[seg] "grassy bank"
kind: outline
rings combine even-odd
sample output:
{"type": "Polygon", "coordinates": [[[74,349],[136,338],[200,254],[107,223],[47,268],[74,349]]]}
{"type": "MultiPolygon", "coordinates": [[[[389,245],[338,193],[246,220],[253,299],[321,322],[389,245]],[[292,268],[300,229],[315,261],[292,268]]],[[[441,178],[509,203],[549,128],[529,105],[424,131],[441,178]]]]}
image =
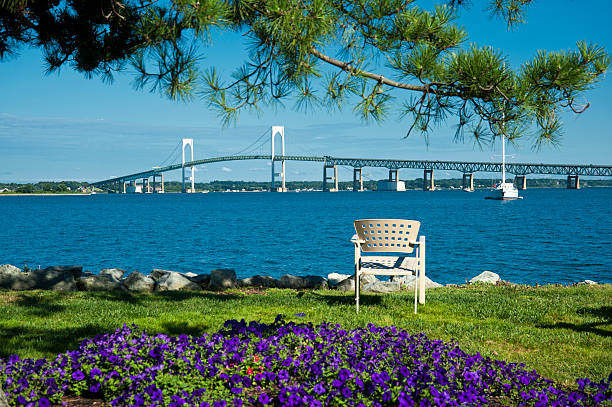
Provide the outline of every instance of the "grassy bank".
{"type": "Polygon", "coordinates": [[[492,358],[524,363],[542,375],[574,387],[576,378],[587,377],[598,380],[609,375],[612,369],[612,285],[569,287],[532,287],[476,286],[428,290],[427,305],[420,307],[418,316],[413,315],[411,294],[406,292],[382,295],[366,294],[362,300],[362,311],[356,315],[352,295],[331,291],[315,291],[297,292],[292,290],[234,291],[223,293],[199,292],[172,292],[149,294],[109,293],[105,292],[89,293],[84,292],[62,293],[43,291],[21,292],[0,291],[0,357],[17,354],[23,357],[51,357],[66,350],[76,348],[82,339],[113,330],[125,324],[134,323],[150,332],[197,335],[218,330],[226,319],[241,319],[271,322],[277,314],[285,314],[287,320],[317,323],[330,320],[351,329],[371,322],[377,325],[396,325],[414,333],[423,332],[433,339],[456,340],[464,350],[483,354],[492,358]],[[296,317],[297,313],[304,313],[306,317],[296,317]]]}

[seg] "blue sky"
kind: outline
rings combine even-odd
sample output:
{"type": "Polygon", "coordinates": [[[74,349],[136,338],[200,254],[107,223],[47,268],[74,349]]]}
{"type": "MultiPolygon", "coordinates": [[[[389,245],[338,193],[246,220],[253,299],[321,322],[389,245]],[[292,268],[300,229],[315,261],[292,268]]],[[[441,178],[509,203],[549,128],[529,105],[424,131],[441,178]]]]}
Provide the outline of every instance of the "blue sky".
{"type": "MultiPolygon", "coordinates": [[[[96,78],[89,80],[65,67],[59,74],[45,75],[40,51],[24,48],[19,57],[0,64],[0,182],[29,182],[43,180],[74,180],[93,181],[140,171],[162,163],[173,150],[182,137],[194,138],[196,159],[233,154],[245,148],[273,125],[285,125],[287,155],[330,155],[344,157],[482,161],[499,160],[499,146],[479,150],[468,141],[464,144],[453,142],[452,122],[431,134],[429,146],[418,135],[403,139],[408,125],[392,115],[382,123],[365,123],[348,108],[341,112],[318,111],[307,113],[293,111],[291,102],[283,109],[265,109],[261,114],[243,113],[236,125],[224,129],[215,113],[199,100],[189,103],[172,102],[159,95],[133,89],[131,72],[117,76],[113,84],[106,84],[96,78]]],[[[490,18],[482,9],[484,2],[474,0],[472,10],[462,12],[458,22],[466,27],[470,42],[502,49],[514,67],[532,58],[537,50],[573,50],[576,41],[581,40],[597,43],[612,53],[612,29],[609,23],[612,7],[608,1],[583,2],[563,0],[556,2],[536,2],[528,11],[528,23],[511,32],[506,31],[505,24],[490,18]]],[[[567,115],[563,117],[565,134],[560,148],[546,147],[536,153],[528,140],[509,150],[509,161],[523,162],[612,164],[612,141],[609,136],[612,125],[612,82],[606,77],[587,97],[592,106],[582,115],[567,115]]],[[[262,161],[220,163],[198,168],[196,181],[227,180],[269,180],[269,164],[262,161]]],[[[226,33],[215,37],[213,45],[203,50],[206,56],[203,63],[227,69],[244,60],[245,46],[238,35],[226,33]]],[[[318,163],[287,163],[287,180],[318,180],[322,174],[318,163]]],[[[386,176],[386,169],[365,169],[365,178],[378,179],[386,176]]],[[[399,177],[404,179],[422,176],[420,171],[402,170],[399,177]]],[[[340,176],[344,181],[352,177],[351,169],[340,169],[340,176]]],[[[460,177],[458,173],[439,171],[435,177],[460,177]]],[[[416,2],[428,8],[432,1],[416,2]]],[[[167,178],[179,180],[179,171],[167,178]]],[[[269,148],[267,143],[265,150],[257,151],[267,155],[269,148]]]]}

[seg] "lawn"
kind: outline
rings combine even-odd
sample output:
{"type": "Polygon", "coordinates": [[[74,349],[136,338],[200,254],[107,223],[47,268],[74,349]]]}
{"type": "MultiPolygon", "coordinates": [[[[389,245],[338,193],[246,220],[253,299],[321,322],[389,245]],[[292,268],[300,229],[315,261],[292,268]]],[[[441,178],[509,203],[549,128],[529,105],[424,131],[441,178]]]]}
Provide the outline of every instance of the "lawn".
{"type": "Polygon", "coordinates": [[[427,291],[427,304],[420,306],[418,315],[412,314],[412,293],[365,294],[362,299],[363,306],[359,314],[355,313],[353,295],[330,290],[302,291],[271,289],[263,291],[193,292],[170,292],[147,294],[136,294],[116,292],[59,292],[41,291],[20,292],[0,291],[0,359],[15,353],[23,358],[54,358],[58,353],[77,348],[81,340],[113,331],[125,324],[135,324],[151,333],[199,335],[218,331],[228,319],[254,320],[269,323],[279,314],[285,315],[285,321],[322,323],[327,322],[338,323],[347,329],[363,327],[370,323],[380,326],[394,325],[411,333],[425,333],[429,338],[456,341],[464,351],[510,362],[519,362],[564,386],[576,387],[576,379],[586,377],[596,381],[608,377],[612,371],[612,285],[562,287],[550,286],[474,286],[432,289],[427,291]]]}

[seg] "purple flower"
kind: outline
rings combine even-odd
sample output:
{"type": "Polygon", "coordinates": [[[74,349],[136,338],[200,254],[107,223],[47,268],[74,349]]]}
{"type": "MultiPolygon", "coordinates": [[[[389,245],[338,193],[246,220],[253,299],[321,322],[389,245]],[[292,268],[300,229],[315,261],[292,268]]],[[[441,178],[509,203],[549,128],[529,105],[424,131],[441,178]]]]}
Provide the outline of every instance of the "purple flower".
{"type": "Polygon", "coordinates": [[[350,370],[344,368],[340,370],[339,375],[339,379],[343,381],[343,382],[350,378],[351,374],[350,370]]]}
{"type": "Polygon", "coordinates": [[[313,387],[314,392],[320,395],[326,392],[326,390],[324,386],[320,383],[316,383],[318,384],[315,384],[314,389],[313,387]]]}
{"type": "Polygon", "coordinates": [[[282,381],[288,381],[289,379],[289,375],[287,371],[283,369],[279,371],[278,376],[279,380],[282,381]]]}
{"type": "Polygon", "coordinates": [[[74,371],[71,376],[72,378],[73,379],[77,381],[83,380],[85,378],[85,374],[82,371],[78,370],[76,371],[74,371]]]}
{"type": "Polygon", "coordinates": [[[265,392],[261,394],[260,394],[257,400],[262,404],[265,405],[269,403],[270,402],[270,398],[265,392]]]}
{"type": "Polygon", "coordinates": [[[403,406],[486,405],[499,395],[510,405],[528,404],[536,406],[597,405],[609,399],[612,376],[599,382],[582,379],[578,381],[578,391],[570,392],[521,365],[464,353],[456,344],[429,339],[423,334],[412,335],[398,327],[380,327],[370,324],[365,328],[344,330],[337,324],[286,323],[278,317],[273,324],[228,320],[223,331],[202,337],[149,335],[135,327],[124,327],[112,333],[85,340],[78,349],[61,354],[51,361],[24,359],[14,356],[0,362],[0,371],[6,379],[3,385],[11,405],[48,406],[50,397],[59,397],[88,388],[92,394],[103,390],[111,405],[160,406],[164,404],[164,393],[171,397],[170,406],[214,406],[271,405],[318,406],[335,398],[342,398],[358,406],[387,404],[403,406]],[[277,399],[262,390],[268,388],[274,389],[277,399]],[[203,388],[204,383],[211,383],[210,393],[203,388]],[[90,380],[85,388],[86,375],[90,380]]]}

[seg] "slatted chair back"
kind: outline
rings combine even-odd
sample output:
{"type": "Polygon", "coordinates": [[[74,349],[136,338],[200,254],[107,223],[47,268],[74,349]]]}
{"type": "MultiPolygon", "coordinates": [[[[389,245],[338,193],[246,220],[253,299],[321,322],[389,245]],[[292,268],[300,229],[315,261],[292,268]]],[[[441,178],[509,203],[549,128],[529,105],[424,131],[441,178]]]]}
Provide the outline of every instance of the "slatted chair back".
{"type": "Polygon", "coordinates": [[[412,253],[415,247],[408,242],[416,241],[420,225],[420,221],[397,219],[363,219],[354,221],[354,226],[357,234],[360,240],[365,241],[359,244],[362,252],[387,252],[412,253]]]}

